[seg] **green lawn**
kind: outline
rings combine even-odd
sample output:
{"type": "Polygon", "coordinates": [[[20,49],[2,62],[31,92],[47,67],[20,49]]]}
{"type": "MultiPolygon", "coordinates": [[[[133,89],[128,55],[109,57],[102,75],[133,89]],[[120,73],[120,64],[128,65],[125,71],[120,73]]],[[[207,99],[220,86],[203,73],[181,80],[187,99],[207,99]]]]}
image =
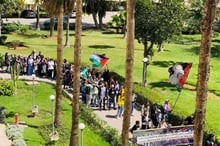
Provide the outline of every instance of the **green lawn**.
{"type": "MultiPolygon", "coordinates": [[[[163,104],[164,99],[169,99],[173,105],[178,94],[174,86],[167,82],[169,77],[168,68],[178,62],[192,62],[193,64],[187,80],[187,84],[193,85],[195,88],[197,80],[197,73],[199,60],[198,56],[200,41],[200,35],[191,35],[187,36],[183,36],[177,44],[172,42],[164,44],[165,49],[163,53],[158,53],[155,48],[154,56],[152,58],[149,66],[147,75],[148,79],[148,87],[139,89],[135,84],[134,89],[139,92],[154,102],[163,104]]],[[[114,71],[123,76],[125,73],[125,62],[126,40],[122,38],[122,34],[115,34],[108,31],[101,31],[87,30],[82,32],[82,50],[81,55],[82,64],[91,64],[88,57],[93,53],[105,53],[110,59],[108,66],[110,70],[114,71]]],[[[220,37],[218,36],[213,38],[211,63],[210,70],[209,91],[215,94],[209,94],[207,104],[206,131],[213,132],[217,135],[219,135],[220,123],[220,116],[218,113],[220,105],[220,97],[214,95],[220,95],[220,83],[219,74],[220,68],[219,64],[220,58],[220,48],[218,44],[220,37]]],[[[31,50],[36,49],[37,51],[41,50],[46,57],[56,58],[56,38],[50,38],[40,37],[50,33],[46,31],[33,31],[32,33],[25,35],[8,35],[8,40],[20,40],[26,43],[30,48],[26,50],[10,50],[9,49],[0,45],[1,53],[9,52],[13,54],[30,54],[31,50]]],[[[178,102],[175,108],[174,113],[184,117],[193,113],[195,108],[195,104],[196,92],[185,86],[182,92],[178,102]]],[[[134,68],[134,82],[141,82],[142,76],[143,45],[139,44],[135,41],[134,68]]],[[[65,58],[69,61],[73,61],[73,47],[71,48],[64,48],[63,54],[63,58],[65,58]]],[[[71,32],[71,45],[73,46],[74,41],[73,32],[71,32]]]]}
{"type": "MultiPolygon", "coordinates": [[[[10,97],[4,96],[0,96],[0,105],[6,107],[7,123],[14,123],[14,114],[17,113],[19,114],[19,121],[22,122],[22,121],[26,122],[27,126],[24,130],[24,138],[28,146],[34,146],[47,145],[49,142],[49,134],[52,130],[51,124],[52,122],[52,118],[51,109],[52,111],[51,102],[49,98],[50,94],[55,94],[55,87],[46,83],[40,83],[40,85],[37,85],[35,89],[35,103],[39,108],[39,113],[34,117],[30,117],[31,113],[32,99],[32,86],[26,85],[25,82],[19,82],[18,87],[18,94],[10,97]]],[[[71,127],[71,114],[72,114],[71,110],[70,101],[67,99],[63,98],[62,105],[62,127],[58,129],[58,131],[60,138],[55,144],[57,146],[68,146],[69,142],[71,127]]],[[[86,125],[84,132],[84,145],[88,145],[93,144],[99,146],[110,146],[105,140],[95,133],[86,125]]],[[[80,137],[80,130],[79,132],[79,139],[80,137]]],[[[80,122],[84,122],[81,119],[80,122]]],[[[80,143],[80,138],[79,141],[80,143]]]]}

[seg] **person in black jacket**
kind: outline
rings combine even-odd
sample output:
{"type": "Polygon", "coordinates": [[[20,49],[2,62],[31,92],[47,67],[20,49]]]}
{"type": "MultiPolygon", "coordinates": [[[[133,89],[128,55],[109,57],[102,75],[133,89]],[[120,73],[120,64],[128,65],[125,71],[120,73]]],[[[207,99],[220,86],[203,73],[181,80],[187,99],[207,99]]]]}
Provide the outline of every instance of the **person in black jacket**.
{"type": "Polygon", "coordinates": [[[138,119],[135,124],[135,125],[132,126],[132,129],[131,127],[129,131],[132,133],[134,132],[132,131],[138,130],[140,127],[140,121],[138,119]]]}

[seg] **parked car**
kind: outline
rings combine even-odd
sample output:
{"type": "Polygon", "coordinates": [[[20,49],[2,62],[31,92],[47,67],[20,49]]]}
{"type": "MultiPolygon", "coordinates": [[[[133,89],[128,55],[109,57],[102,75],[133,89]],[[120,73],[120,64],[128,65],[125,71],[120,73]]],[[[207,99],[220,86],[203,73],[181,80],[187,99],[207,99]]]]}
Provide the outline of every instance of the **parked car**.
{"type": "Polygon", "coordinates": [[[30,10],[24,10],[23,12],[22,10],[21,17],[24,18],[36,18],[36,15],[34,11],[30,10]]]}

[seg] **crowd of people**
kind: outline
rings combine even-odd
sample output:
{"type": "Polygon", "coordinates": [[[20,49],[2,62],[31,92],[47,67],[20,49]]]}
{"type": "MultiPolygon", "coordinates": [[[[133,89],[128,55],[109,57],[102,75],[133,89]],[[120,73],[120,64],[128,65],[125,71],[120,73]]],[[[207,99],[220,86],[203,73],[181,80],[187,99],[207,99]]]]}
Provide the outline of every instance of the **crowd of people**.
{"type": "MultiPolygon", "coordinates": [[[[97,107],[101,110],[118,110],[114,113],[116,113],[115,118],[119,118],[123,116],[124,105],[125,95],[125,89],[123,84],[119,83],[119,81],[112,77],[109,72],[107,65],[103,71],[98,70],[94,68],[85,67],[81,71],[80,84],[80,88],[81,98],[82,102],[86,104],[88,108],[91,107],[97,107]]],[[[22,55],[12,55],[8,53],[5,53],[5,58],[6,72],[10,72],[10,67],[16,63],[21,75],[30,75],[34,74],[39,77],[54,79],[56,78],[56,70],[57,66],[56,61],[49,57],[44,56],[40,50],[38,54],[34,49],[30,55],[26,56],[22,55]]],[[[134,125],[130,128],[130,132],[133,133],[133,131],[140,129],[161,128],[169,128],[170,124],[166,122],[168,122],[169,113],[172,112],[169,100],[165,100],[164,104],[162,107],[155,104],[151,105],[149,101],[141,107],[141,115],[140,120],[137,120],[134,125]]],[[[62,67],[63,77],[63,88],[71,88],[73,85],[73,73],[74,63],[70,63],[64,58],[62,67]]],[[[131,114],[132,116],[136,103],[137,95],[133,92],[132,100],[131,105],[131,114]]],[[[194,115],[193,114],[184,120],[184,125],[189,125],[193,124],[194,115]]],[[[208,146],[213,144],[214,135],[210,135],[206,141],[206,145],[208,146]]]]}
{"type": "Polygon", "coordinates": [[[170,108],[169,100],[165,100],[164,105],[161,107],[156,104],[151,105],[150,102],[148,102],[144,105],[142,106],[141,113],[141,121],[139,120],[136,121],[134,125],[130,128],[130,132],[133,133],[134,130],[138,130],[139,129],[143,130],[153,128],[167,128],[172,125],[168,124],[168,116],[171,111],[171,106],[170,108]]]}

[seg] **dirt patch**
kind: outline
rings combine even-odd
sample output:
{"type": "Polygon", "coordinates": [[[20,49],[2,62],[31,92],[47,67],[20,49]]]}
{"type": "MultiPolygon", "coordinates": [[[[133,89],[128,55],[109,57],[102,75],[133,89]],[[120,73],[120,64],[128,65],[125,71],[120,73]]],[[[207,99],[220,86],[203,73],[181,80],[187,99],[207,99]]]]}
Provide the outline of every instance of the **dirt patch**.
{"type": "Polygon", "coordinates": [[[26,81],[25,84],[28,85],[38,85],[41,84],[37,81],[32,82],[34,81],[26,81]]]}
{"type": "Polygon", "coordinates": [[[10,48],[10,47],[7,49],[14,50],[25,50],[29,48],[27,47],[16,47],[16,49],[14,48],[10,48]]]}

